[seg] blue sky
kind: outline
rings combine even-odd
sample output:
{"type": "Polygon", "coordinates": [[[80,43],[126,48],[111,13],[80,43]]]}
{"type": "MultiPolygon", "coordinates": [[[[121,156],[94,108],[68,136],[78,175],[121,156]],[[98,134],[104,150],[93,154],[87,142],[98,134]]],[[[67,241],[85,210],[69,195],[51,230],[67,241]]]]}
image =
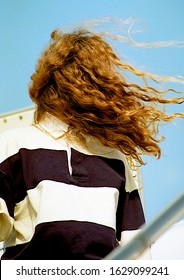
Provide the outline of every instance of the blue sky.
{"type": "MultiPolygon", "coordinates": [[[[134,29],[143,31],[133,35],[137,41],[151,42],[160,41],[177,40],[184,41],[184,0],[178,0],[101,0],[28,0],[0,0],[0,59],[1,63],[0,72],[0,96],[1,100],[0,105],[0,114],[33,105],[28,96],[28,85],[30,76],[34,70],[36,61],[41,52],[48,43],[50,34],[53,29],[64,26],[73,26],[77,25],[81,22],[98,18],[109,17],[126,19],[130,17],[134,17],[138,20],[134,29]]],[[[147,220],[151,219],[179,193],[184,189],[184,166],[183,162],[184,154],[183,148],[184,138],[184,130],[183,121],[177,119],[175,123],[168,126],[164,126],[161,131],[166,138],[165,142],[161,144],[163,151],[163,155],[160,160],[144,158],[147,163],[142,169],[143,178],[146,213],[147,220]]],[[[129,62],[138,68],[153,73],[164,75],[180,75],[184,76],[184,48],[135,48],[121,44],[117,44],[117,50],[129,62]]],[[[178,111],[183,112],[184,106],[178,106],[168,107],[169,112],[178,111]]],[[[178,90],[184,90],[184,86],[175,85],[178,90]]]]}

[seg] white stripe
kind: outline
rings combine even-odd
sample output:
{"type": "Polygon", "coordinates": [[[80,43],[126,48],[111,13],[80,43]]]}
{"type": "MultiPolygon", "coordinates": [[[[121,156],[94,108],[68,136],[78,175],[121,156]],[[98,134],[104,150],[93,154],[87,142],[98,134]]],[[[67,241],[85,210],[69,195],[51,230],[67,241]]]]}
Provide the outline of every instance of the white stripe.
{"type": "Polygon", "coordinates": [[[1,240],[10,236],[6,241],[6,246],[9,247],[18,244],[23,244],[29,242],[34,234],[35,226],[43,222],[64,221],[71,220],[92,222],[108,226],[115,229],[116,221],[116,211],[118,200],[118,190],[114,188],[101,187],[97,188],[79,187],[62,183],[50,181],[42,181],[36,188],[29,190],[27,195],[24,200],[18,203],[15,208],[15,221],[10,217],[6,209],[4,201],[1,199],[0,203],[6,214],[6,220],[1,219],[1,236],[1,240]],[[12,233],[10,233],[13,227],[12,233]]]}
{"type": "Polygon", "coordinates": [[[72,175],[72,171],[71,158],[71,147],[68,147],[67,152],[68,165],[68,169],[71,176],[72,175]]]}
{"type": "Polygon", "coordinates": [[[33,207],[38,210],[37,224],[45,222],[60,221],[72,220],[79,221],[83,221],[92,222],[104,225],[115,229],[116,225],[116,211],[118,200],[118,190],[114,188],[104,187],[88,188],[90,187],[80,187],[73,185],[69,185],[62,183],[47,180],[40,182],[36,189],[30,190],[28,195],[31,201],[31,197],[36,196],[32,193],[40,193],[40,198],[39,205],[33,207]]]}

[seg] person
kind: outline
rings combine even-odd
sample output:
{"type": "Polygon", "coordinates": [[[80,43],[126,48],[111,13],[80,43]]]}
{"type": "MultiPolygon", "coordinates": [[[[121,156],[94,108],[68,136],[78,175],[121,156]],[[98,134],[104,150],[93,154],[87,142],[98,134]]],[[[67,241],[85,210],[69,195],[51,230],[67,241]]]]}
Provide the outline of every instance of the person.
{"type": "Polygon", "coordinates": [[[144,164],[142,158],[143,154],[160,157],[161,151],[159,146],[158,127],[161,122],[169,122],[180,114],[175,114],[168,116],[159,108],[159,104],[170,103],[179,103],[183,102],[182,98],[164,99],[165,91],[160,91],[149,86],[146,81],[149,77],[154,81],[154,76],[139,71],[120,60],[111,47],[103,38],[103,36],[84,29],[79,29],[70,33],[63,33],[58,30],[52,31],[50,43],[38,61],[35,72],[31,77],[29,93],[32,100],[36,105],[34,124],[23,128],[9,130],[0,135],[0,239],[5,241],[6,250],[1,259],[38,259],[93,260],[102,259],[119,245],[123,246],[139,229],[145,222],[144,213],[140,195],[140,187],[136,184],[131,171],[135,166],[144,164]],[[146,85],[142,86],[135,83],[129,83],[125,78],[127,71],[144,80],[146,85]]]}

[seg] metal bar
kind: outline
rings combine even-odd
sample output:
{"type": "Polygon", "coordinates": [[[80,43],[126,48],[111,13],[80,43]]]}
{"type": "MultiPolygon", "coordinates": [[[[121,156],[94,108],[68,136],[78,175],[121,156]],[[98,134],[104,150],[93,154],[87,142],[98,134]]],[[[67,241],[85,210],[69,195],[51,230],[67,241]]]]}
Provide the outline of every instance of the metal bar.
{"type": "Polygon", "coordinates": [[[118,247],[109,254],[105,259],[110,260],[124,260],[137,259],[146,249],[152,245],[152,243],[172,225],[181,218],[184,214],[184,192],[183,192],[175,198],[155,219],[146,225],[140,228],[141,230],[128,244],[123,247],[118,247]]]}
{"type": "Polygon", "coordinates": [[[35,106],[32,106],[28,107],[21,109],[16,110],[4,113],[2,113],[0,114],[0,118],[4,118],[11,117],[11,116],[24,113],[35,110],[35,106]]]}

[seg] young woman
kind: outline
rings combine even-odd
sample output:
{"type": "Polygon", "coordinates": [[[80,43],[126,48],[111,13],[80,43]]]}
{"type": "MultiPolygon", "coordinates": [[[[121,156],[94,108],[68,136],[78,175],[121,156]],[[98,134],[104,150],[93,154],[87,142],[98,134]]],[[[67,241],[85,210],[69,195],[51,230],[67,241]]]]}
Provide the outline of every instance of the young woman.
{"type": "Polygon", "coordinates": [[[6,250],[2,259],[102,259],[119,244],[123,245],[139,228],[145,221],[138,187],[135,183],[130,169],[136,164],[143,165],[141,156],[145,154],[160,157],[161,152],[158,143],[158,127],[161,122],[169,122],[180,114],[169,116],[159,109],[159,104],[184,102],[182,98],[176,98],[169,100],[164,99],[164,93],[149,86],[145,80],[151,78],[154,82],[154,76],[141,72],[122,62],[113,51],[109,44],[100,36],[86,30],[80,30],[71,33],[53,32],[51,42],[41,56],[39,60],[29,88],[30,97],[36,105],[35,118],[34,124],[25,128],[10,130],[0,135],[0,240],[5,240],[6,250]],[[144,86],[128,82],[125,77],[127,71],[144,80],[144,86]]]}

